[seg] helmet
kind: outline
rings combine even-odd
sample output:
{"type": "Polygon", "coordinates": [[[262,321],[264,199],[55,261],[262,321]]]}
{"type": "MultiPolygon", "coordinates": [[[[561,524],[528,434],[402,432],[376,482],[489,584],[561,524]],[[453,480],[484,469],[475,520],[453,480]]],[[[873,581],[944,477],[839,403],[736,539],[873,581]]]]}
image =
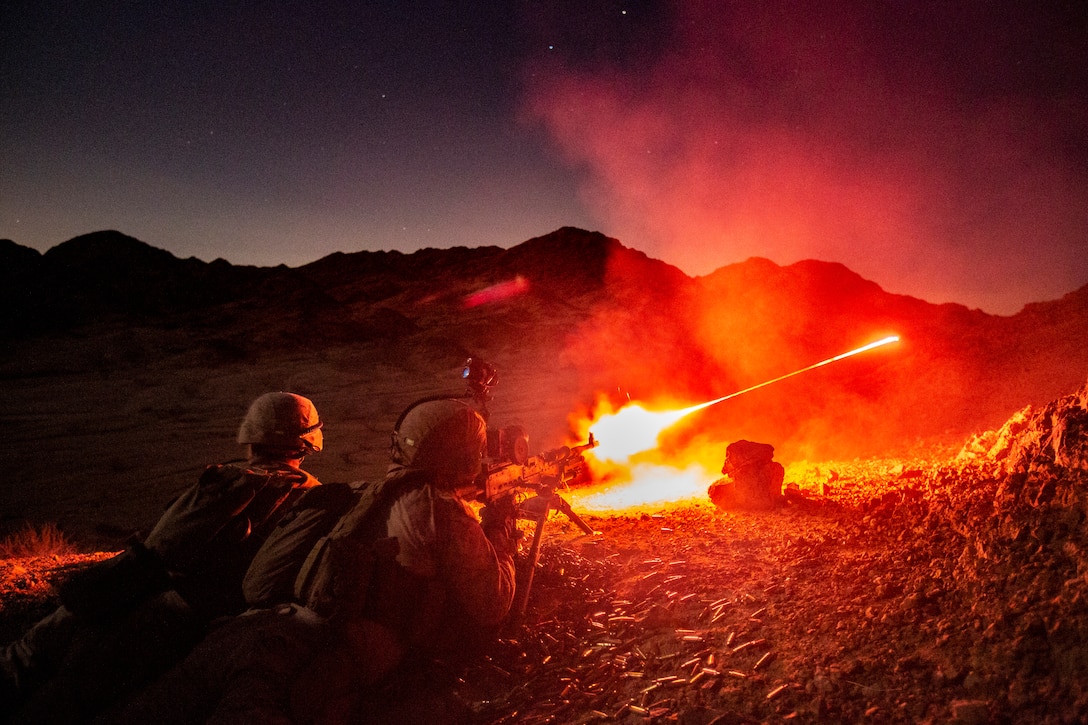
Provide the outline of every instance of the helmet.
{"type": "Polygon", "coordinates": [[[323,437],[321,430],[323,425],[313,404],[308,398],[288,392],[271,392],[261,396],[252,402],[239,430],[237,441],[241,444],[256,444],[281,448],[297,449],[300,445],[308,452],[319,452],[322,448],[323,437]]]}
{"type": "Polygon", "coordinates": [[[474,476],[479,473],[487,443],[486,423],[477,411],[462,401],[451,399],[437,399],[413,404],[402,415],[393,433],[392,458],[394,463],[455,477],[474,476]]]}

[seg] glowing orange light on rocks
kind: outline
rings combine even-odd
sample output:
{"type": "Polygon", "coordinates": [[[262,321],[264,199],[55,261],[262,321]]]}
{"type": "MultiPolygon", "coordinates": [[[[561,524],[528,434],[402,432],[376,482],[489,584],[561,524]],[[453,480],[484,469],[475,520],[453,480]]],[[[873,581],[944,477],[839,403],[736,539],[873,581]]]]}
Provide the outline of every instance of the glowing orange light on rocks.
{"type": "Polygon", "coordinates": [[[596,480],[605,481],[604,485],[572,493],[572,504],[588,511],[612,510],[663,504],[705,495],[707,486],[716,478],[716,471],[720,466],[721,451],[713,453],[719,457],[715,462],[709,459],[707,451],[685,455],[685,460],[675,460],[664,463],[632,459],[656,450],[662,433],[688,415],[738,396],[837,361],[898,341],[900,337],[892,335],[789,373],[710,401],[677,409],[652,411],[637,403],[630,403],[615,411],[605,405],[593,421],[584,421],[580,428],[596,437],[598,446],[586,454],[596,480]]]}

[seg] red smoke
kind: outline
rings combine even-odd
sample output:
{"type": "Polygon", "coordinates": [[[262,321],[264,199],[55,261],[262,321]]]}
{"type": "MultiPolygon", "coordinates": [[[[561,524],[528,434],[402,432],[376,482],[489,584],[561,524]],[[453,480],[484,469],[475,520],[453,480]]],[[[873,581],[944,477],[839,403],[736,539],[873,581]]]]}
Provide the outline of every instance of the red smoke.
{"type": "Polygon", "coordinates": [[[856,3],[746,3],[677,3],[662,51],[648,63],[589,67],[552,60],[533,67],[526,116],[542,124],[572,163],[588,169],[585,197],[609,234],[696,275],[757,255],[785,264],[804,259],[839,261],[888,289],[936,302],[955,301],[1009,315],[1027,301],[1057,298],[1088,280],[1088,263],[1080,250],[1088,233],[1088,182],[1075,157],[1065,156],[1070,125],[1084,124],[1084,98],[1038,95],[1030,77],[1015,78],[1013,60],[994,54],[999,46],[1030,51],[1009,27],[978,25],[986,20],[963,8],[879,9],[856,3]]]}

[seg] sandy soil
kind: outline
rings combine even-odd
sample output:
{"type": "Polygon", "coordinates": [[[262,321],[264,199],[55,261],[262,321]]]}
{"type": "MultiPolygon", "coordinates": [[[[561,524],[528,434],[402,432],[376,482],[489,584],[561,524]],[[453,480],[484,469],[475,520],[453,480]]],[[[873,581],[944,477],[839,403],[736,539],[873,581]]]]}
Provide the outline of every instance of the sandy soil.
{"type": "MultiPolygon", "coordinates": [[[[726,512],[705,501],[690,501],[664,510],[584,517],[600,533],[587,537],[559,514],[546,524],[546,541],[525,618],[462,676],[456,692],[477,723],[681,722],[685,723],[826,722],[958,723],[1077,722],[1088,705],[1082,644],[1088,634],[1086,533],[1070,523],[1083,520],[1085,475],[1008,478],[948,461],[854,461],[791,474],[805,487],[803,499],[771,512],[726,512]],[[815,476],[837,476],[826,496],[816,496],[815,476]]],[[[7,625],[48,605],[50,595],[40,583],[63,574],[71,560],[5,561],[1,598],[7,625]]]]}

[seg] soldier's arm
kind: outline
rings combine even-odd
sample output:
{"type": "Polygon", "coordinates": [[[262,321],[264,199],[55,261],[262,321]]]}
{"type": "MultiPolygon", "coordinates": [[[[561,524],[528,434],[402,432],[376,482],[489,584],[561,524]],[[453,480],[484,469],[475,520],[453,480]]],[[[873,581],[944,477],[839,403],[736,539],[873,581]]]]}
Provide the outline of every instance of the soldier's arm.
{"type": "Polygon", "coordinates": [[[513,600],[516,580],[515,567],[511,548],[506,541],[491,542],[471,511],[457,500],[438,499],[435,510],[437,537],[439,575],[446,579],[448,589],[467,613],[480,624],[487,626],[498,624],[508,613],[513,600]]]}

